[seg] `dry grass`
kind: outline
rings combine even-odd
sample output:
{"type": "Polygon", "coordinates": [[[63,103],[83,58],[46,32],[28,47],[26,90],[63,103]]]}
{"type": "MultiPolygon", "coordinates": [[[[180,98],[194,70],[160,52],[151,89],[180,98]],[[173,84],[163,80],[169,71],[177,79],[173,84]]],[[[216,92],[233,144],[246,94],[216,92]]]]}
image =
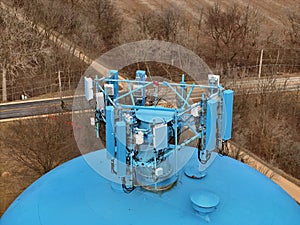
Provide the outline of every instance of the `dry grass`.
{"type": "MultiPolygon", "coordinates": [[[[25,168],[16,162],[7,157],[8,148],[0,141],[0,146],[1,150],[0,159],[0,217],[6,209],[17,196],[28,186],[35,180],[39,177],[30,171],[30,170],[25,168]]],[[[7,128],[9,125],[9,123],[1,123],[0,129],[0,133],[4,134],[4,133],[8,136],[11,134],[7,133],[7,128]]]]}

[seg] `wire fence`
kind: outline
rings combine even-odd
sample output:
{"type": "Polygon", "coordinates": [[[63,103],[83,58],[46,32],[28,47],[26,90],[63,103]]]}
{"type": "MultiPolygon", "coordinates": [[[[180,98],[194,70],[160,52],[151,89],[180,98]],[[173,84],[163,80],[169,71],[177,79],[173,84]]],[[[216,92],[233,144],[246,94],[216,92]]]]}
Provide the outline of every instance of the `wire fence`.
{"type": "MultiPolygon", "coordinates": [[[[54,73],[47,75],[43,75],[39,77],[30,79],[24,77],[14,80],[7,80],[7,97],[8,101],[20,100],[22,95],[25,95],[30,98],[48,94],[50,95],[55,94],[59,94],[60,88],[58,73],[54,73]]],[[[239,79],[253,77],[258,77],[259,65],[252,65],[248,66],[228,68],[225,70],[214,70],[215,73],[225,76],[230,79],[239,79]]],[[[262,64],[262,77],[267,76],[279,76],[286,75],[291,73],[300,72],[300,65],[290,64],[262,64]]],[[[82,71],[70,71],[67,73],[61,73],[61,88],[62,92],[71,91],[71,92],[75,90],[81,77],[85,73],[82,71]]],[[[0,97],[2,102],[2,87],[0,87],[0,97]]]]}
{"type": "Polygon", "coordinates": [[[222,63],[217,64],[214,72],[221,75],[225,75],[232,78],[237,77],[254,76],[258,76],[259,71],[261,65],[261,75],[269,76],[272,75],[279,75],[285,73],[291,73],[300,72],[300,48],[276,48],[258,49],[248,52],[243,52],[244,57],[239,57],[236,62],[232,62],[230,65],[222,63]]]}
{"type": "MultiPolygon", "coordinates": [[[[11,79],[7,78],[7,82],[6,93],[8,101],[21,100],[24,95],[28,98],[36,97],[44,95],[49,95],[51,96],[60,92],[60,84],[62,92],[71,91],[75,90],[82,75],[83,75],[83,71],[69,71],[65,73],[61,72],[61,82],[59,82],[58,73],[51,73],[46,75],[42,75],[29,78],[23,77],[16,79],[11,79]]],[[[1,84],[0,91],[0,96],[2,102],[3,100],[3,88],[1,84]]]]}
{"type": "MultiPolygon", "coordinates": [[[[260,65],[251,65],[249,66],[241,66],[222,68],[218,68],[214,70],[216,74],[222,75],[227,77],[228,78],[237,78],[254,77],[258,77],[260,65]]],[[[261,76],[279,76],[284,74],[288,74],[299,73],[300,71],[300,64],[279,64],[271,63],[269,64],[262,64],[261,67],[261,76]]]]}

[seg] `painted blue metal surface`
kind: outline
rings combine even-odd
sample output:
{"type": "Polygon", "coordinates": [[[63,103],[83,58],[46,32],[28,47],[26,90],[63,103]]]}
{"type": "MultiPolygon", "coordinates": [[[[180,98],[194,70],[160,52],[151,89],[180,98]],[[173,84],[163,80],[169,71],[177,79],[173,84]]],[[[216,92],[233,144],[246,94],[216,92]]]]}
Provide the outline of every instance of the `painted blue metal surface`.
{"type": "Polygon", "coordinates": [[[194,192],[190,195],[191,203],[192,201],[192,206],[206,222],[210,222],[210,217],[211,213],[215,211],[220,202],[220,198],[218,196],[211,192],[206,190],[201,189],[194,192]]]}
{"type": "Polygon", "coordinates": [[[126,147],[126,125],[124,121],[120,121],[116,123],[116,136],[117,154],[117,172],[119,176],[126,176],[126,156],[127,152],[126,147]]]}
{"type": "Polygon", "coordinates": [[[136,117],[140,120],[148,123],[152,123],[154,122],[153,119],[155,119],[157,123],[161,123],[163,122],[167,123],[173,119],[174,117],[174,110],[172,111],[171,109],[170,111],[162,110],[165,108],[155,107],[149,107],[149,109],[140,109],[136,111],[136,117]]]}
{"type": "Polygon", "coordinates": [[[231,139],[232,127],[232,122],[233,104],[233,98],[234,92],[231,90],[225,90],[223,93],[223,101],[222,120],[222,139],[226,141],[227,140],[231,139]]]}
{"type": "Polygon", "coordinates": [[[145,81],[146,77],[146,71],[142,70],[137,70],[136,73],[136,80],[139,81],[145,81]]]}
{"type": "MultiPolygon", "coordinates": [[[[25,190],[14,202],[2,217],[0,221],[0,225],[64,225],[68,224],[75,225],[118,225],[122,224],[141,225],[165,224],[180,225],[184,224],[193,225],[207,224],[193,208],[189,196],[196,191],[207,190],[214,192],[221,199],[215,211],[210,214],[210,225],[217,225],[298,225],[300,220],[300,207],[289,195],[276,184],[266,177],[248,166],[230,158],[217,155],[215,161],[207,170],[207,176],[202,179],[191,179],[180,172],[178,183],[168,191],[157,193],[149,192],[137,187],[130,195],[112,188],[111,182],[100,176],[86,163],[85,159],[92,161],[97,171],[101,156],[107,154],[102,150],[72,160],[53,170],[42,177],[25,190]]],[[[198,162],[195,155],[186,166],[197,166],[198,162]]]]}
{"type": "Polygon", "coordinates": [[[216,133],[217,111],[218,102],[216,100],[212,99],[211,99],[207,101],[207,108],[206,115],[207,113],[206,120],[206,148],[204,148],[208,151],[211,151],[215,149],[216,147],[216,133]]]}
{"type": "Polygon", "coordinates": [[[190,196],[190,200],[191,198],[192,203],[198,206],[205,208],[215,207],[219,204],[220,200],[219,197],[211,192],[202,190],[194,192],[190,196]]]}
{"type": "Polygon", "coordinates": [[[114,127],[115,123],[114,114],[114,107],[112,106],[106,106],[106,147],[107,151],[111,157],[114,157],[115,155],[115,134],[114,127]]]}
{"type": "MultiPolygon", "coordinates": [[[[137,70],[136,73],[136,78],[137,84],[143,84],[146,79],[146,71],[142,70],[137,70]]],[[[142,88],[141,105],[144,106],[145,104],[145,88],[142,88]]]]}

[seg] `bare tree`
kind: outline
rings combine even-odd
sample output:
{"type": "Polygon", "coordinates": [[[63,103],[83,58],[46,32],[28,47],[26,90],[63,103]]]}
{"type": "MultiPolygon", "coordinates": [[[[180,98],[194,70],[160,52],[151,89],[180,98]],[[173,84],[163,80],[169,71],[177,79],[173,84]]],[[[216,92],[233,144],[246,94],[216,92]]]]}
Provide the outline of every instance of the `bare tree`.
{"type": "Polygon", "coordinates": [[[26,120],[22,120],[9,125],[5,133],[1,134],[1,141],[8,150],[7,153],[11,159],[12,159],[31,170],[40,175],[46,173],[62,163],[78,155],[78,151],[73,137],[72,128],[72,124],[67,116],[61,115],[62,116],[26,120]]]}
{"type": "MultiPolygon", "coordinates": [[[[1,11],[0,16],[0,29],[1,33],[0,38],[0,58],[2,59],[0,63],[0,69],[3,75],[2,81],[4,85],[5,84],[12,86],[16,84],[18,78],[23,77],[32,78],[37,72],[40,68],[43,63],[46,56],[49,50],[49,47],[46,42],[43,41],[42,37],[37,34],[31,29],[30,25],[25,22],[19,22],[14,18],[13,18],[7,13],[1,11]]],[[[2,99],[5,101],[8,99],[2,99]]],[[[5,97],[5,94],[2,96],[5,97]]]]}
{"type": "Polygon", "coordinates": [[[235,99],[235,115],[239,117],[234,122],[234,140],[253,152],[263,159],[275,166],[280,168],[294,176],[299,178],[300,160],[299,144],[300,140],[298,135],[300,126],[298,122],[299,120],[299,100],[300,97],[299,92],[281,92],[286,88],[284,85],[280,86],[276,85],[273,78],[271,78],[266,82],[261,82],[257,87],[257,94],[240,93],[235,99]]]}
{"type": "Polygon", "coordinates": [[[62,75],[62,80],[67,85],[66,89],[71,87],[71,82],[76,82],[80,79],[82,68],[85,64],[60,48],[55,48],[44,34],[37,31],[33,25],[20,10],[17,19],[11,11],[8,12],[0,11],[0,59],[0,72],[2,75],[2,100],[12,100],[19,99],[23,91],[32,96],[43,94],[56,91],[57,82],[57,71],[61,70],[65,72],[62,75]]]}
{"type": "Polygon", "coordinates": [[[151,38],[151,33],[150,31],[152,19],[152,13],[139,13],[136,18],[136,22],[138,29],[138,30],[142,35],[143,38],[147,38],[147,39],[151,38]]]}
{"type": "Polygon", "coordinates": [[[23,7],[25,3],[24,4],[24,0],[12,0],[12,4],[14,7],[18,7],[19,8],[23,7]]]}
{"type": "Polygon", "coordinates": [[[25,13],[33,19],[34,23],[38,25],[42,25],[48,32],[56,31],[64,35],[70,35],[75,34],[77,30],[81,27],[81,18],[78,11],[76,7],[75,7],[77,2],[78,1],[74,0],[70,2],[64,2],[52,0],[51,1],[47,0],[40,2],[32,2],[27,0],[25,7],[25,13]]]}
{"type": "Polygon", "coordinates": [[[170,9],[172,10],[169,10],[163,11],[156,21],[158,30],[155,32],[157,37],[162,37],[160,38],[169,41],[174,41],[176,40],[176,36],[178,32],[179,20],[179,15],[175,12],[177,11],[170,9]]]}
{"type": "Polygon", "coordinates": [[[215,60],[220,62],[224,64],[231,63],[238,57],[247,57],[247,56],[253,47],[256,47],[258,43],[258,39],[260,24],[261,20],[257,11],[253,9],[249,6],[241,7],[235,4],[223,10],[217,2],[213,7],[208,8],[205,22],[208,34],[213,41],[215,60]]]}
{"type": "Polygon", "coordinates": [[[288,15],[289,27],[288,33],[289,35],[291,44],[298,47],[300,46],[300,15],[296,13],[291,13],[288,15]]]}
{"type": "Polygon", "coordinates": [[[288,15],[289,22],[288,31],[288,33],[287,31],[289,38],[288,45],[289,45],[291,49],[289,55],[287,56],[291,59],[288,63],[292,64],[293,65],[292,72],[294,71],[294,67],[297,69],[295,70],[299,72],[300,56],[300,50],[299,52],[300,46],[300,17],[299,12],[293,12],[288,15]]]}
{"type": "Polygon", "coordinates": [[[204,12],[204,8],[199,8],[199,13],[198,11],[199,17],[197,18],[196,27],[196,41],[197,45],[198,45],[202,30],[203,22],[204,12]]]}
{"type": "Polygon", "coordinates": [[[136,17],[136,22],[139,30],[143,35],[143,36],[147,38],[163,40],[168,41],[176,41],[177,34],[179,30],[180,21],[178,12],[175,11],[175,9],[168,9],[160,11],[144,13],[140,14],[136,17]]]}
{"type": "Polygon", "coordinates": [[[91,23],[94,27],[94,31],[101,37],[107,48],[110,48],[118,42],[119,35],[122,28],[122,19],[121,15],[117,10],[111,0],[91,0],[85,4],[86,11],[91,15],[89,19],[91,23]]]}

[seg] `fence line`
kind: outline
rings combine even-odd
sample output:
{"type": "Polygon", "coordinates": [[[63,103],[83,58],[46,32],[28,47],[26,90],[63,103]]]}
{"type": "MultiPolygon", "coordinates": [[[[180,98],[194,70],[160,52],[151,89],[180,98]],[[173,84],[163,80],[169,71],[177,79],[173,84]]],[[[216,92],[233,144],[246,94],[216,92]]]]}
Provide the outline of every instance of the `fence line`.
{"type": "MultiPolygon", "coordinates": [[[[9,100],[19,100],[22,94],[26,93],[30,97],[36,97],[40,95],[57,93],[59,90],[59,84],[57,74],[55,76],[51,76],[50,75],[51,79],[37,80],[34,83],[25,78],[18,79],[15,85],[8,85],[7,90],[7,95],[9,100]]],[[[231,72],[232,77],[228,76],[230,78],[234,78],[232,82],[241,82],[240,78],[243,78],[242,83],[245,84],[250,80],[252,83],[253,78],[257,79],[257,73],[253,74],[250,73],[246,75],[240,75],[237,71],[244,70],[249,68],[253,68],[257,69],[259,65],[250,65],[252,66],[239,67],[231,68],[231,71],[236,71],[235,73],[231,72]]],[[[81,76],[75,76],[74,74],[74,79],[70,80],[65,74],[62,78],[61,82],[62,86],[62,91],[74,91],[77,87],[79,80],[81,76]]],[[[299,90],[299,84],[295,83],[292,90],[299,90]]],[[[270,65],[265,64],[264,67],[271,67],[275,64],[268,64],[270,65]]],[[[0,86],[0,96],[2,100],[2,89],[0,86]]],[[[300,69],[300,64],[296,66],[300,69]]],[[[252,84],[251,89],[255,88],[252,84]]],[[[281,75],[277,78],[283,78],[281,75]]],[[[289,86],[291,81],[288,81],[289,86]]],[[[284,65],[287,66],[292,66],[290,65],[284,65]]],[[[274,75],[279,75],[277,73],[274,75]]]]}
{"type": "MultiPolygon", "coordinates": [[[[259,64],[254,65],[244,66],[239,66],[223,68],[218,68],[214,70],[213,71],[217,74],[225,76],[229,78],[235,78],[254,77],[258,77],[259,68],[259,64]]],[[[281,64],[272,63],[268,64],[262,64],[262,68],[261,75],[262,77],[271,76],[275,76],[290,73],[296,73],[300,72],[300,64],[281,64]]]]}

